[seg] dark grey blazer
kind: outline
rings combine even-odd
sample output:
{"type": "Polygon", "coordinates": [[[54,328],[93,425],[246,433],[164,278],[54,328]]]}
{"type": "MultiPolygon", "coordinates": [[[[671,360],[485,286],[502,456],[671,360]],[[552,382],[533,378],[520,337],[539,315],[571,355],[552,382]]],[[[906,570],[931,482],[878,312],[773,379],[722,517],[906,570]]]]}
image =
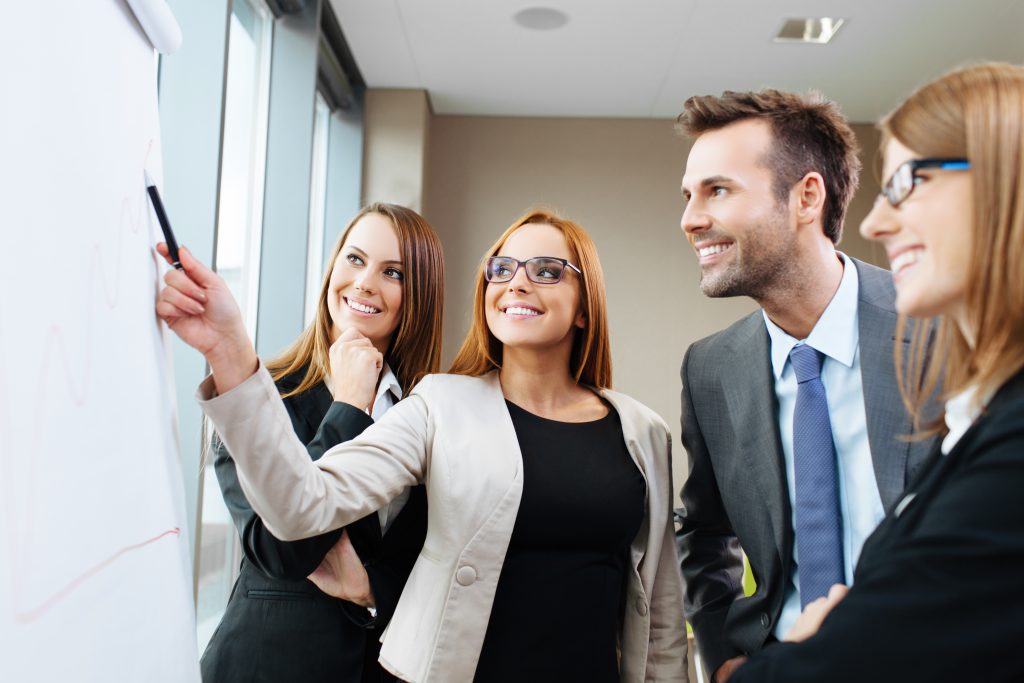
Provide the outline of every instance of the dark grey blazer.
{"type": "MultiPolygon", "coordinates": [[[[690,346],[682,364],[682,441],[688,453],[689,476],[681,492],[683,507],[676,512],[681,523],[677,539],[685,585],[685,609],[708,671],[714,672],[727,658],[759,651],[770,638],[781,612],[787,578],[790,574],[794,536],[777,416],[778,408],[770,362],[770,339],[760,310],[690,346]],[[755,594],[743,598],[741,548],[747,553],[757,585],[755,594]]],[[[899,396],[893,358],[896,319],[894,290],[890,272],[852,259],[859,276],[858,310],[860,358],[869,443],[881,500],[886,511],[890,511],[909,480],[928,454],[931,441],[910,443],[897,437],[910,434],[913,427],[899,396]]]]}

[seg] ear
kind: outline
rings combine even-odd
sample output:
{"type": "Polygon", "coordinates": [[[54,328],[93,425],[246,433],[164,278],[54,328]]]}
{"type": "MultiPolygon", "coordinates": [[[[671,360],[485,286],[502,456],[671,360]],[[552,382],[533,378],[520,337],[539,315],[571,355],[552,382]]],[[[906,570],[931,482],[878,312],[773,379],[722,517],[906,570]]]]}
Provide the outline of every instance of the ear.
{"type": "Polygon", "coordinates": [[[809,172],[795,184],[791,192],[791,200],[795,203],[797,222],[802,225],[822,222],[825,202],[827,194],[823,179],[819,172],[809,172]]]}
{"type": "Polygon", "coordinates": [[[581,309],[577,314],[573,324],[578,328],[581,329],[585,328],[586,318],[585,314],[581,309]]]}

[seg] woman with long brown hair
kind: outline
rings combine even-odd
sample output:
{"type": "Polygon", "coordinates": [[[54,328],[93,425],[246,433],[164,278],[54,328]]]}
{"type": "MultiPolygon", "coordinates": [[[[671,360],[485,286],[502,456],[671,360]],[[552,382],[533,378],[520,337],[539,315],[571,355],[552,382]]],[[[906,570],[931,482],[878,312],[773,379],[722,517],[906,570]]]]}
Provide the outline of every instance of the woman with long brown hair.
{"type": "MultiPolygon", "coordinates": [[[[224,499],[237,528],[244,554],[239,575],[224,615],[200,663],[205,681],[321,681],[325,683],[377,683],[392,678],[378,666],[379,640],[421,547],[426,529],[426,499],[421,486],[411,487],[379,510],[342,528],[301,541],[283,542],[273,536],[245,498],[229,448],[218,441],[214,463],[224,499]],[[348,583],[339,585],[339,572],[348,583]]],[[[444,274],[441,245],[431,226],[413,210],[391,204],[373,204],[358,212],[336,241],[320,289],[315,318],[289,349],[266,363],[272,385],[283,401],[292,430],[314,461],[332,446],[356,436],[409,392],[424,375],[437,371],[440,357],[444,274]]]]}
{"type": "Polygon", "coordinates": [[[865,544],[850,589],[834,587],[828,598],[809,604],[788,638],[794,642],[772,646],[740,667],[730,681],[1024,681],[1024,617],[1024,331],[1024,67],[989,63],[949,73],[918,90],[881,122],[885,184],[860,232],[885,246],[892,266],[900,315],[912,318],[915,330],[908,354],[897,341],[897,364],[905,369],[900,388],[919,423],[930,420],[922,411],[936,390],[945,398],[945,413],[929,426],[944,437],[896,506],[865,544]],[[938,318],[933,350],[927,353],[932,318],[938,318]],[[925,382],[910,382],[928,364],[925,382]]]}
{"type": "Polygon", "coordinates": [[[426,540],[384,639],[380,662],[401,679],[414,682],[582,680],[590,682],[687,681],[681,583],[673,545],[669,433],[663,421],[646,407],[613,390],[602,272],[593,242],[579,226],[550,212],[535,211],[516,220],[488,252],[478,274],[472,327],[449,375],[427,376],[406,399],[360,436],[332,450],[312,465],[291,433],[279,402],[268,392],[270,377],[258,364],[235,307],[219,279],[185,252],[182,272],[169,273],[157,310],[179,335],[206,355],[214,375],[201,387],[204,408],[237,461],[243,486],[272,533],[291,540],[331,530],[382,506],[411,484],[425,483],[430,506],[426,540]]]}

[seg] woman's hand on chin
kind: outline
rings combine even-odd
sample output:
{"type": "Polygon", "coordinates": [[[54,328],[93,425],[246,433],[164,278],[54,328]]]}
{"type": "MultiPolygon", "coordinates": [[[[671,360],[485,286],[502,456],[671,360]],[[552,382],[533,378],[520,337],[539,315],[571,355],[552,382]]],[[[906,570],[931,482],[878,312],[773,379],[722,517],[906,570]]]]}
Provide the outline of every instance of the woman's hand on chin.
{"type": "Polygon", "coordinates": [[[383,364],[383,356],[371,341],[354,328],[350,327],[344,331],[332,345],[329,352],[330,364],[334,400],[344,402],[363,410],[370,409],[374,400],[377,383],[383,364]]]}
{"type": "MultiPolygon", "coordinates": [[[[210,365],[218,393],[226,392],[253,374],[258,366],[258,360],[253,345],[249,339],[237,305],[223,279],[196,259],[186,247],[179,250],[179,257],[183,270],[171,269],[164,276],[166,286],[159,293],[155,311],[182,340],[202,353],[210,365]]],[[[157,247],[157,252],[170,262],[167,246],[161,242],[157,247]]]]}

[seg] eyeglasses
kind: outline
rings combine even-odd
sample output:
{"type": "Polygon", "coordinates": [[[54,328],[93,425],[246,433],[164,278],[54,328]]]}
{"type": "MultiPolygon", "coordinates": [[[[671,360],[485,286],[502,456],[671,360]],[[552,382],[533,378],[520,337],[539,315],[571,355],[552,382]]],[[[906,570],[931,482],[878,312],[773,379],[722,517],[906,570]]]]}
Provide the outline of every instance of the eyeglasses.
{"type": "Polygon", "coordinates": [[[529,280],[538,284],[556,284],[561,280],[567,266],[582,276],[581,269],[564,259],[553,257],[536,257],[523,261],[511,257],[495,256],[488,258],[485,265],[484,275],[486,280],[493,283],[504,283],[512,280],[520,267],[524,267],[529,280]]]}
{"type": "Polygon", "coordinates": [[[897,207],[909,197],[915,187],[919,184],[920,177],[918,170],[926,168],[934,168],[942,170],[966,170],[970,168],[970,164],[967,159],[959,158],[929,158],[925,159],[912,159],[905,162],[896,168],[889,180],[883,185],[882,193],[893,207],[897,207]]]}

